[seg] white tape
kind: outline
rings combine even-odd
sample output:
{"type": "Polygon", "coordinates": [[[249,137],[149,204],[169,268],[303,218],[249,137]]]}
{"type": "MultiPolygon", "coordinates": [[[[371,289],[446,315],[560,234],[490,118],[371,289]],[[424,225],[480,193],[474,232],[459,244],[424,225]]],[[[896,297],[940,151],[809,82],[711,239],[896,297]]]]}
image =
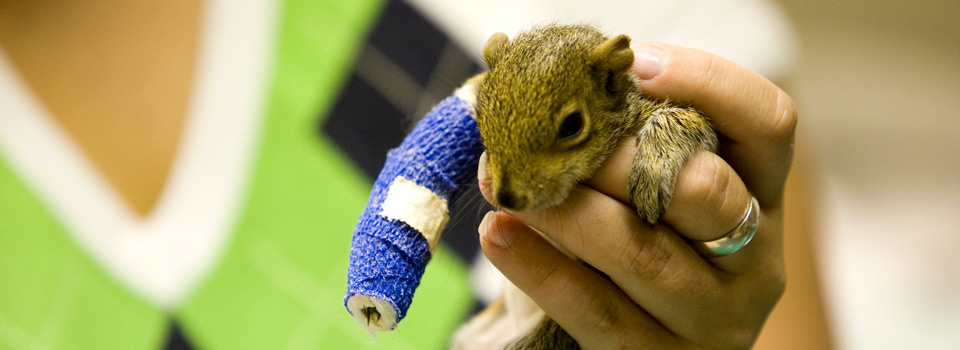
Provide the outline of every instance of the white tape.
{"type": "Polygon", "coordinates": [[[428,242],[431,253],[435,250],[440,238],[441,233],[449,219],[448,204],[446,200],[428,189],[402,177],[397,177],[390,186],[386,197],[382,205],[381,215],[387,218],[403,222],[420,232],[428,242]]]}

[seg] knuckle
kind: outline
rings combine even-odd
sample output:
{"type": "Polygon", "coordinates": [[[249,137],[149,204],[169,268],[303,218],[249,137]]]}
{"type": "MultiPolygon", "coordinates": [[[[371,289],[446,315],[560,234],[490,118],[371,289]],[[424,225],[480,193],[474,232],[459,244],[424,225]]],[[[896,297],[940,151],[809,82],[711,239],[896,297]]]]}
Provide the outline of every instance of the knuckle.
{"type": "Polygon", "coordinates": [[[767,286],[768,287],[759,289],[766,292],[762,299],[767,307],[771,310],[781,298],[786,291],[787,283],[786,273],[784,268],[779,268],[768,277],[767,286]]]}
{"type": "Polygon", "coordinates": [[[770,312],[784,292],[785,280],[782,270],[774,269],[769,272],[763,272],[749,279],[748,283],[735,282],[718,289],[702,290],[700,296],[704,302],[703,315],[723,315],[719,317],[711,317],[691,318],[688,330],[710,330],[692,335],[688,333],[684,339],[694,348],[711,349],[719,348],[734,349],[751,349],[756,341],[770,312]]]}
{"type": "Polygon", "coordinates": [[[612,299],[598,298],[592,300],[592,305],[586,309],[589,310],[583,315],[584,324],[593,325],[594,334],[599,337],[604,338],[616,332],[620,317],[618,310],[614,305],[612,299]]]}
{"type": "Polygon", "coordinates": [[[796,104],[788,94],[782,90],[778,89],[777,104],[769,132],[770,136],[776,139],[792,139],[796,129],[799,115],[796,104]]]}
{"type": "Polygon", "coordinates": [[[721,91],[724,84],[724,80],[726,69],[726,62],[718,56],[710,55],[706,55],[703,73],[699,88],[700,91],[721,91]]]}
{"type": "Polygon", "coordinates": [[[729,186],[731,179],[719,157],[708,155],[701,157],[695,157],[690,165],[689,175],[682,180],[684,191],[689,198],[695,198],[709,208],[715,208],[719,206],[724,198],[724,194],[729,186]]]}
{"type": "Polygon", "coordinates": [[[664,273],[675,252],[675,248],[667,242],[666,233],[657,229],[649,234],[637,235],[632,236],[629,242],[624,245],[624,251],[621,255],[628,276],[635,276],[643,280],[655,280],[664,277],[664,273]]]}
{"type": "Polygon", "coordinates": [[[705,337],[694,341],[701,345],[708,345],[712,348],[747,349],[751,348],[759,334],[762,324],[762,319],[759,324],[755,319],[748,319],[735,315],[729,315],[722,324],[713,323],[705,325],[703,329],[712,329],[711,335],[705,337]]]}
{"type": "Polygon", "coordinates": [[[785,291],[785,279],[782,274],[773,274],[768,281],[764,281],[764,288],[753,288],[752,298],[741,299],[741,303],[749,303],[753,306],[743,304],[741,309],[754,308],[756,312],[741,314],[730,317],[723,327],[722,338],[713,340],[714,342],[728,344],[730,348],[737,348],[746,349],[751,347],[756,340],[758,336],[766,317],[776,304],[785,291]]]}
{"type": "Polygon", "coordinates": [[[786,290],[787,286],[787,282],[786,273],[781,273],[783,274],[779,274],[774,285],[773,292],[774,290],[774,296],[773,304],[779,301],[784,294],[786,290]]]}
{"type": "Polygon", "coordinates": [[[726,343],[729,344],[728,348],[737,349],[750,349],[758,336],[758,332],[751,327],[739,327],[741,328],[728,330],[729,338],[726,343]]]}
{"type": "Polygon", "coordinates": [[[655,342],[651,342],[650,339],[644,339],[632,326],[631,321],[628,317],[611,303],[607,302],[603,308],[585,317],[584,321],[594,325],[594,336],[598,339],[604,339],[603,344],[603,348],[608,349],[630,349],[653,348],[655,342]]]}
{"type": "Polygon", "coordinates": [[[557,286],[565,286],[568,284],[560,283],[556,283],[556,281],[560,276],[558,264],[550,268],[540,271],[532,276],[530,280],[530,286],[535,290],[545,290],[547,291],[556,289],[557,286]]]}

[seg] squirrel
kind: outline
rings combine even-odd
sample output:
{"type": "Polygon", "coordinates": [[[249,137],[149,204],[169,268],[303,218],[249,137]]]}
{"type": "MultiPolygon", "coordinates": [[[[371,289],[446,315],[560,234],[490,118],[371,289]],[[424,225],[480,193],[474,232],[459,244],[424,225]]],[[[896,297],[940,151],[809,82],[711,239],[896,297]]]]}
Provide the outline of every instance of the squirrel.
{"type": "MultiPolygon", "coordinates": [[[[634,58],[628,35],[607,37],[597,28],[587,25],[545,25],[523,32],[510,41],[506,34],[496,33],[486,43],[482,55],[490,69],[476,78],[477,86],[476,115],[478,128],[487,152],[487,169],[493,201],[496,207],[513,211],[532,211],[556,205],[568,197],[577,184],[591,177],[624,137],[635,136],[637,150],[628,177],[628,192],[639,216],[649,223],[654,224],[669,205],[679,170],[688,157],[701,150],[717,152],[718,140],[709,120],[695,109],[644,97],[638,87],[639,78],[630,71],[634,58]]],[[[577,342],[552,320],[546,316],[532,333],[509,345],[507,349],[579,349],[577,342]]]]}

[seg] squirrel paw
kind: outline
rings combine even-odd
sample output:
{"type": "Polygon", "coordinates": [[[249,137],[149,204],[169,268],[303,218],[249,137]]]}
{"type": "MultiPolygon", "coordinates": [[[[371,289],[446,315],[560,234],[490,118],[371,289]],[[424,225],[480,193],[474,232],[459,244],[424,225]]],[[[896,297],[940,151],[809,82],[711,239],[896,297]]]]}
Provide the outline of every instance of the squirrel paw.
{"type": "Polygon", "coordinates": [[[671,166],[664,164],[654,164],[640,160],[642,151],[638,150],[637,155],[634,159],[628,180],[628,188],[630,197],[637,210],[638,215],[652,225],[657,222],[660,216],[666,209],[672,197],[673,190],[676,180],[676,176],[679,166],[671,166]]]}
{"type": "Polygon", "coordinates": [[[707,119],[691,108],[673,107],[666,107],[652,114],[641,128],[637,138],[637,148],[628,180],[629,194],[640,216],[651,224],[656,222],[669,205],[681,166],[690,155],[701,150],[716,152],[718,140],[707,119]]]}

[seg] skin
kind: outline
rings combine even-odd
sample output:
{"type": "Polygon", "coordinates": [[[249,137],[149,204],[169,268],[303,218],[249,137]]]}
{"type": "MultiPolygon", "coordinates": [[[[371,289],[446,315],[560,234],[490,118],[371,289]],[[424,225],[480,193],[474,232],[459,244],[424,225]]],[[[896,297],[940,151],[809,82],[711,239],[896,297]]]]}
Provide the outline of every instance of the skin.
{"type": "MultiPolygon", "coordinates": [[[[702,151],[691,156],[680,169],[672,201],[659,224],[652,226],[639,217],[631,205],[627,191],[628,174],[634,149],[630,140],[624,140],[591,179],[576,187],[565,201],[556,206],[531,212],[491,212],[481,230],[481,244],[488,259],[586,349],[638,349],[749,348],[754,342],[766,318],[785,289],[785,277],[782,241],[784,185],[791,161],[797,113],[794,103],[782,90],[764,78],[729,61],[700,51],[658,43],[635,46],[636,57],[632,69],[641,79],[637,84],[647,96],[691,105],[711,117],[720,136],[721,156],[702,151]],[[743,215],[751,194],[759,200],[761,210],[760,229],[752,242],[736,254],[707,260],[696,254],[683,238],[713,240],[731,230],[743,215]],[[535,228],[572,255],[610,277],[606,279],[557,249],[530,228],[535,228]]],[[[493,198],[484,162],[480,162],[480,189],[489,202],[493,198]]]]}
{"type": "Polygon", "coordinates": [[[117,0],[100,0],[94,5],[88,2],[39,0],[35,1],[7,1],[0,4],[0,44],[15,68],[52,118],[82,151],[134,215],[147,217],[162,194],[176,154],[187,113],[197,51],[198,33],[203,6],[200,1],[182,0],[155,2],[136,2],[117,0]]]}

